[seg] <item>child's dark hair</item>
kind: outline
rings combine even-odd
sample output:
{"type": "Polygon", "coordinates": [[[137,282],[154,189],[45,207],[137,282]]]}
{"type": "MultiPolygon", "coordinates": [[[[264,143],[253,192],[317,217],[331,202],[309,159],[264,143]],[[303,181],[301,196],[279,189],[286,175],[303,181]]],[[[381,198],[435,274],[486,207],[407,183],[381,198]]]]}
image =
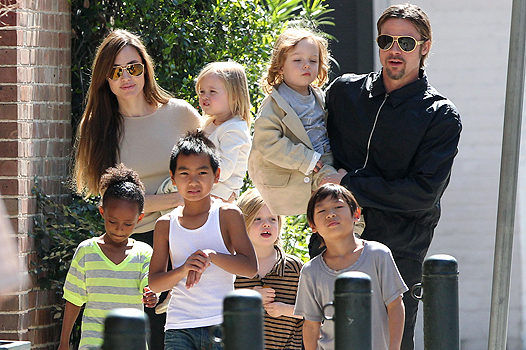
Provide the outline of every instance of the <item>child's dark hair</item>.
{"type": "Polygon", "coordinates": [[[145,188],[138,175],[135,171],[127,167],[122,163],[107,169],[102,176],[99,184],[101,193],[101,205],[103,206],[106,201],[111,198],[114,199],[126,200],[132,202],[136,202],[138,205],[139,214],[143,211],[145,198],[145,188]]]}
{"type": "Polygon", "coordinates": [[[308,203],[307,212],[307,219],[310,225],[314,225],[314,211],[316,204],[324,200],[329,197],[332,199],[341,199],[345,201],[349,206],[352,214],[354,216],[359,207],[358,203],[353,195],[349,190],[342,186],[338,184],[328,183],[318,188],[312,195],[308,203]]]}
{"type": "Polygon", "coordinates": [[[198,155],[203,154],[207,155],[210,159],[211,166],[214,173],[216,172],[220,164],[220,156],[214,144],[206,136],[202,130],[188,132],[184,137],[179,140],[172,150],[170,160],[170,171],[174,174],[177,167],[177,159],[180,153],[187,156],[192,155],[198,155]]]}

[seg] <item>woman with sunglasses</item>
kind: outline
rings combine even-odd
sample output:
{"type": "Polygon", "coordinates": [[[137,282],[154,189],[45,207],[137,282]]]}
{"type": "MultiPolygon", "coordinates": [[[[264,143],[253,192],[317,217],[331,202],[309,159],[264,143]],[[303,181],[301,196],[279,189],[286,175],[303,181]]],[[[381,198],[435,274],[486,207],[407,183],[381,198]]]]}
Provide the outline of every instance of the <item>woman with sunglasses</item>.
{"type": "MultiPolygon", "coordinates": [[[[118,29],[112,32],[105,38],[97,50],[92,69],[92,76],[87,99],[87,105],[77,130],[75,146],[75,162],[73,178],[77,191],[87,196],[99,194],[99,182],[106,169],[119,163],[123,163],[137,172],[145,186],[145,217],[135,228],[133,238],[153,245],[153,228],[161,210],[168,210],[182,203],[182,197],[177,193],[155,194],[163,181],[169,177],[166,168],[173,146],[179,138],[191,130],[197,129],[200,124],[200,115],[191,105],[184,101],[173,98],[156,83],[153,62],[139,37],[125,30],[118,29]]],[[[165,314],[159,315],[149,311],[152,334],[151,349],[164,349],[164,324],[165,314]]]]}

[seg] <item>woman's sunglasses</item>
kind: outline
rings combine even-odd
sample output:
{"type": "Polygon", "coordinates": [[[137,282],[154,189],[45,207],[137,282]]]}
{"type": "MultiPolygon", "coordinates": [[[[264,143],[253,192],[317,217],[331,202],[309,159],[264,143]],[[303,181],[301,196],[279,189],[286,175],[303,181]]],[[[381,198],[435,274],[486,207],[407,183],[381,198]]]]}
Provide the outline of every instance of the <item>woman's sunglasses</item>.
{"type": "Polygon", "coordinates": [[[109,79],[114,80],[116,80],[120,78],[123,74],[124,70],[125,70],[132,76],[140,76],[144,71],[144,65],[141,63],[132,63],[125,66],[114,66],[111,71],[109,77],[109,79]]]}
{"type": "Polygon", "coordinates": [[[386,51],[390,50],[396,41],[401,50],[407,53],[414,51],[417,45],[423,44],[426,40],[419,41],[414,38],[410,36],[395,36],[384,34],[377,36],[376,41],[380,49],[386,51]]]}

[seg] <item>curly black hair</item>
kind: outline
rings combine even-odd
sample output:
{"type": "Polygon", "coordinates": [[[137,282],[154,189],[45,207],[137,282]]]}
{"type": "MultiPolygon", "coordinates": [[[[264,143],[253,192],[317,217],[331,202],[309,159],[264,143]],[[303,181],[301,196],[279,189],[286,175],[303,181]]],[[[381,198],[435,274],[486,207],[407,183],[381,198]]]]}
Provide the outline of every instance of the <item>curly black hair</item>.
{"type": "Polygon", "coordinates": [[[145,194],[145,188],[137,173],[133,170],[121,163],[113,167],[108,168],[101,178],[99,186],[101,193],[101,205],[104,206],[104,204],[109,198],[125,200],[138,203],[139,212],[142,212],[144,208],[145,194]]]}

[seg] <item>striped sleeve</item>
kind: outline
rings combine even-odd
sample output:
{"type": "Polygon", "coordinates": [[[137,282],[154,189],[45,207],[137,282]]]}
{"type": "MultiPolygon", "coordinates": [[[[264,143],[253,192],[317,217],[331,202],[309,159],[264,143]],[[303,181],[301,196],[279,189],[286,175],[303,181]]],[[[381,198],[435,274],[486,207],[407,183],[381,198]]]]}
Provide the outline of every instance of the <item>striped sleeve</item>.
{"type": "Polygon", "coordinates": [[[85,267],[85,255],[86,253],[85,248],[81,243],[77,248],[71,263],[63,289],[64,293],[64,299],[77,306],[81,306],[87,302],[87,297],[85,267]]]}

